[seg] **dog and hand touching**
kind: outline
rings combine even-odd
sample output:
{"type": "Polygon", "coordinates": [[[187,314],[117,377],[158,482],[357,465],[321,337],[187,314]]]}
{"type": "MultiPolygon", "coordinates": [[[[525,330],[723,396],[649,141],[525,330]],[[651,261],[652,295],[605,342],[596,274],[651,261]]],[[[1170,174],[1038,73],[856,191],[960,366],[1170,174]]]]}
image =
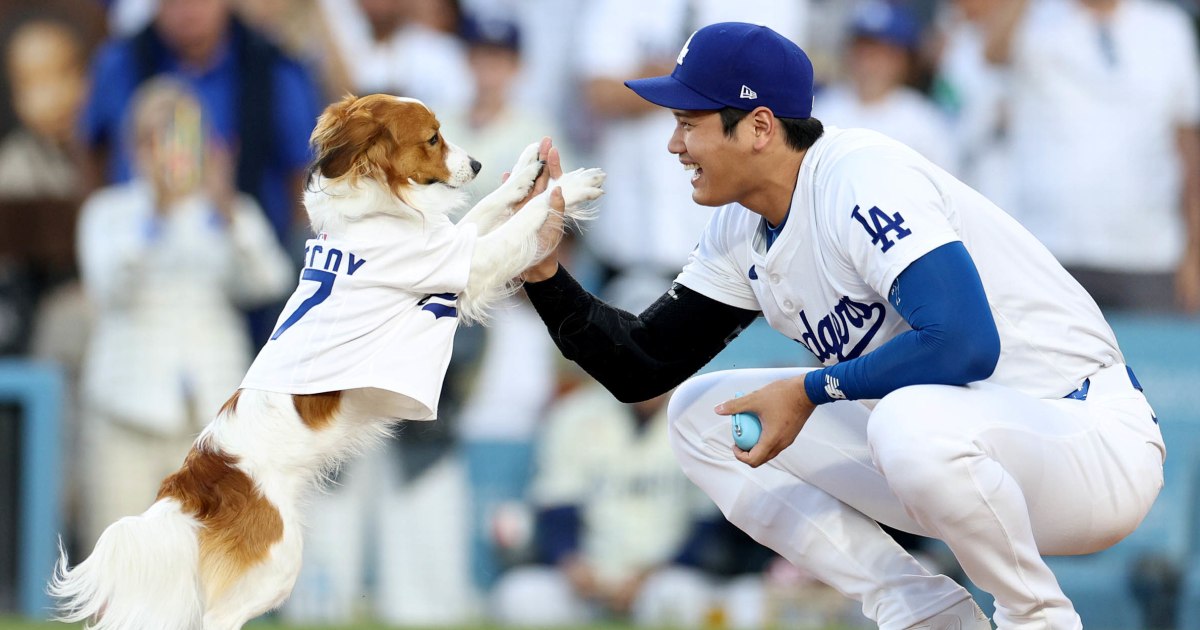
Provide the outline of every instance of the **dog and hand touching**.
{"type": "Polygon", "coordinates": [[[455,223],[450,218],[469,198],[461,187],[475,178],[482,165],[442,136],[437,116],[418,100],[377,94],[361,97],[348,96],[324,110],[311,137],[314,157],[303,200],[315,235],[307,244],[298,286],[241,385],[197,439],[180,469],[163,481],[155,502],[142,514],[121,519],[107,528],[86,560],[72,568],[63,554],[50,589],[59,602],[62,621],[89,621],[96,630],[237,630],[251,619],[280,605],[288,596],[301,569],[304,502],[340,462],[381,440],[402,420],[434,420],[458,322],[486,322],[489,308],[518,289],[520,275],[556,245],[566,222],[588,219],[606,177],[600,169],[581,169],[563,174],[558,152],[548,137],[525,148],[503,183],[455,223]]]}

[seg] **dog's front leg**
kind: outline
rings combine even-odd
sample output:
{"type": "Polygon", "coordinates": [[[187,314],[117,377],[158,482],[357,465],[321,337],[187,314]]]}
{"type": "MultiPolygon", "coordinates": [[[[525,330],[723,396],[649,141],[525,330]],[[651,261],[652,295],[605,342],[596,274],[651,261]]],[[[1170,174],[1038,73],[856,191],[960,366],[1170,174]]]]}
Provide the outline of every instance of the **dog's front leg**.
{"type": "Polygon", "coordinates": [[[580,210],[589,202],[596,200],[603,194],[602,186],[605,176],[601,169],[579,169],[563,176],[560,180],[551,182],[549,189],[531,200],[507,221],[492,231],[479,236],[473,253],[467,286],[459,301],[460,311],[467,320],[481,320],[492,303],[515,290],[514,278],[538,260],[544,252],[539,251],[538,231],[551,213],[550,194],[555,187],[561,188],[568,217],[583,218],[586,214],[580,210]]]}
{"type": "Polygon", "coordinates": [[[501,186],[478,202],[458,223],[477,223],[480,233],[488,233],[511,214],[513,206],[526,197],[532,189],[536,180],[544,167],[544,162],[538,159],[539,143],[534,143],[524,149],[513,168],[510,176],[501,186]]]}

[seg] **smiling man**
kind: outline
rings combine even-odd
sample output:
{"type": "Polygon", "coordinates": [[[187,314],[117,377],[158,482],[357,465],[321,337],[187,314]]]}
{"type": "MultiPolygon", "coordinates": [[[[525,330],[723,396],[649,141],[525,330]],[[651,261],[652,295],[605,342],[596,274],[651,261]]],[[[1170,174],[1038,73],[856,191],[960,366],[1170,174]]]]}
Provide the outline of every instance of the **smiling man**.
{"type": "MultiPolygon", "coordinates": [[[[680,385],[670,402],[671,441],[684,472],[713,498],[729,520],[794,563],[863,604],[865,614],[885,629],[978,630],[992,627],[965,591],[946,576],[929,574],[876,524],[945,540],[972,581],[996,598],[996,622],[1002,630],[1079,629],[1082,622],[1040,554],[1083,554],[1107,548],[1133,530],[1150,508],[1162,484],[1163,441],[1153,414],[1096,303],[1031,235],[991,202],[909,148],[874,131],[827,128],[812,116],[812,66],[802,49],[764,26],[723,22],[698,30],[686,43],[671,75],[626,82],[642,98],[673,111],[678,123],[667,145],[691,175],[694,201],[719,207],[672,289],[639,316],[620,311],[587,294],[551,256],[525,273],[528,293],[558,346],[622,400],[642,400],[680,385]],[[825,367],[737,370],[691,377],[760,313],[778,331],[811,349],[825,367]],[[748,452],[733,446],[729,414],[753,412],[762,420],[762,437],[748,452]]],[[[551,152],[550,176],[562,170],[551,152]]]]}

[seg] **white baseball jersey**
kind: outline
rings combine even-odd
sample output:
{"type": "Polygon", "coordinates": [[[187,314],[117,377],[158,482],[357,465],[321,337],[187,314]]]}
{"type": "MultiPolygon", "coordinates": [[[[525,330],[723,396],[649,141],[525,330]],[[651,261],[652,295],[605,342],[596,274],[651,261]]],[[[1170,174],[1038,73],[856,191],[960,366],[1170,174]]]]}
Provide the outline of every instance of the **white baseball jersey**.
{"type": "Polygon", "coordinates": [[[729,204],[716,212],[677,282],[712,298],[737,307],[762,311],[773,328],[808,347],[825,365],[856,358],[910,328],[886,298],[894,279],[912,262],[943,244],[961,240],[971,255],[984,285],[1001,341],[1001,357],[989,380],[1040,398],[1059,398],[1074,390],[1100,367],[1124,362],[1114,336],[1093,300],[1032,235],[987,199],[907,147],[874,131],[829,128],[803,159],[787,223],[769,251],[765,248],[763,218],[738,204],[729,204]]]}
{"type": "Polygon", "coordinates": [[[456,297],[466,286],[476,234],[474,225],[457,227],[442,215],[405,220],[388,217],[370,218],[352,223],[340,236],[321,234],[307,242],[299,286],[287,303],[272,336],[253,363],[241,386],[283,393],[306,394],[360,388],[375,388],[395,394],[394,417],[413,420],[434,419],[457,325],[456,297]]]}

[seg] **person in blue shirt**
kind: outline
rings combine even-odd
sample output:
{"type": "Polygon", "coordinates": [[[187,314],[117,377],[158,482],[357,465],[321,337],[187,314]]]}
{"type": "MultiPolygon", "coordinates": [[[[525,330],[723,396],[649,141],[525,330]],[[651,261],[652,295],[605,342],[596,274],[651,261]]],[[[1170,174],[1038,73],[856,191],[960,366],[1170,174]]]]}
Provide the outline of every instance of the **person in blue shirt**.
{"type": "MultiPolygon", "coordinates": [[[[161,0],[152,23],[131,37],[109,41],[96,53],[91,71],[92,92],[81,113],[81,136],[92,159],[95,177],[105,184],[127,182],[133,175],[133,149],[131,135],[127,132],[129,103],[138,86],[155,75],[168,74],[185,81],[200,100],[215,137],[235,155],[236,187],[258,200],[281,244],[289,245],[306,226],[297,224],[303,173],[311,158],[307,142],[324,103],[312,74],[261,35],[243,24],[233,13],[228,0],[161,0]]],[[[251,325],[261,346],[273,325],[278,307],[251,314],[251,325]]]]}

